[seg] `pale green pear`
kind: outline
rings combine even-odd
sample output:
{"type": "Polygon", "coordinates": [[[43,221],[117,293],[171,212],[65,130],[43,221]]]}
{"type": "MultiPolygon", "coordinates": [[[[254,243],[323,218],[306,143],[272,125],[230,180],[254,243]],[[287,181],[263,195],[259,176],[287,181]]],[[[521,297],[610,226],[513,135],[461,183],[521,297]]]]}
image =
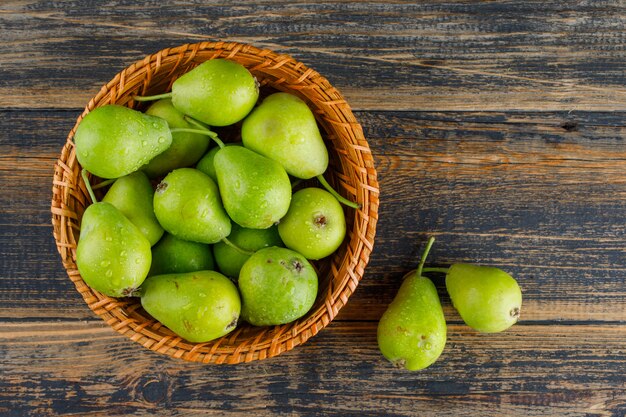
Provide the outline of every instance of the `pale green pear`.
{"type": "MultiPolygon", "coordinates": [[[[172,134],[172,142],[169,148],[152,159],[149,163],[142,167],[142,171],[146,173],[150,178],[158,177],[166,174],[175,169],[190,166],[196,163],[206,151],[210,144],[210,140],[204,135],[187,132],[177,132],[172,134]]],[[[176,109],[173,105],[171,99],[163,99],[153,103],[145,112],[147,114],[160,117],[166,120],[170,128],[181,128],[194,129],[195,126],[187,121],[184,114],[176,109]]]]}
{"type": "Polygon", "coordinates": [[[140,286],[147,276],[151,262],[151,255],[150,244],[140,230],[117,209],[111,204],[105,202],[93,203],[85,210],[81,222],[80,236],[76,251],[76,263],[83,280],[92,288],[111,297],[130,296],[140,286]]]}
{"type": "Polygon", "coordinates": [[[324,173],[328,165],[328,152],[322,138],[314,116],[312,112],[304,101],[289,93],[280,92],[270,95],[244,119],[241,135],[244,146],[260,154],[279,162],[290,175],[304,179],[315,177],[324,173]]]}
{"type": "Polygon", "coordinates": [[[316,299],[318,288],[318,278],[315,269],[302,255],[289,249],[276,247],[268,247],[255,252],[245,263],[241,269],[238,282],[242,299],[242,318],[251,324],[259,326],[285,324],[302,317],[310,310],[316,299]]]}
{"type": "MultiPolygon", "coordinates": [[[[283,247],[284,245],[280,237],[276,225],[266,229],[256,229],[242,228],[233,222],[231,234],[227,237],[229,241],[240,249],[253,252],[268,247],[283,247]]],[[[248,260],[251,255],[236,249],[223,242],[219,242],[213,245],[213,249],[215,260],[221,272],[226,275],[232,278],[237,279],[242,266],[248,260]]]]}
{"type": "Polygon", "coordinates": [[[215,264],[210,245],[202,243],[182,240],[173,235],[166,233],[162,238],[152,249],[152,263],[149,275],[156,275],[193,272],[203,270],[215,270],[215,264]]]}
{"type": "Polygon", "coordinates": [[[244,228],[263,229],[270,227],[281,219],[288,211],[291,198],[291,185],[288,175],[279,163],[240,146],[223,147],[215,156],[214,163],[221,197],[226,211],[232,220],[244,228]]]}
{"type": "Polygon", "coordinates": [[[423,276],[419,276],[413,271],[405,277],[395,298],[384,313],[379,322],[377,330],[377,338],[380,351],[395,366],[409,370],[418,370],[428,367],[438,359],[446,345],[447,330],[442,308],[436,288],[430,279],[423,276]]]}
{"type": "Polygon", "coordinates": [[[118,178],[111,186],[102,200],[113,205],[137,227],[144,235],[153,246],[161,237],[164,231],[158,222],[153,209],[153,201],[154,191],[150,182],[146,175],[142,171],[138,171],[126,176],[118,178]]]}
{"type": "Polygon", "coordinates": [[[172,101],[174,106],[183,113],[212,126],[225,126],[233,124],[244,118],[253,108],[258,98],[259,90],[257,81],[245,67],[237,62],[224,59],[214,59],[205,62],[178,78],[172,85],[172,101]]]}
{"type": "Polygon", "coordinates": [[[131,173],[140,169],[143,165],[168,148],[172,141],[172,135],[167,122],[159,117],[151,116],[129,108],[117,105],[106,105],[94,109],[83,118],[78,127],[74,136],[77,158],[82,167],[102,178],[117,178],[131,173]]]}
{"type": "Polygon", "coordinates": [[[149,314],[180,336],[190,342],[202,343],[210,341],[225,335],[236,328],[241,310],[241,301],[236,287],[226,276],[214,271],[199,271],[188,273],[159,275],[148,278],[140,288],[141,302],[142,306],[149,314]]]}
{"type": "Polygon", "coordinates": [[[446,287],[453,304],[467,325],[479,331],[487,333],[501,332],[507,329],[517,322],[520,316],[522,303],[522,293],[516,280],[510,275],[499,268],[467,264],[454,264],[449,269],[446,276],[446,287]]]}
{"type": "Polygon", "coordinates": [[[217,186],[213,180],[205,174],[193,168],[180,168],[169,173],[158,185],[154,197],[154,209],[156,217],[163,228],[180,239],[209,244],[217,242],[230,234],[231,228],[230,219],[223,207],[217,186]]]}

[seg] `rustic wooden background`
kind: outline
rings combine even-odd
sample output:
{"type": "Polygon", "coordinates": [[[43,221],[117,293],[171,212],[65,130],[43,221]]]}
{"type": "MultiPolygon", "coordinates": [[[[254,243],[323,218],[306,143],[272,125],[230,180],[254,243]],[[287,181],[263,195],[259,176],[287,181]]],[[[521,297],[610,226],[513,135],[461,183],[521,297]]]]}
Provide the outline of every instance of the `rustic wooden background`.
{"type": "Polygon", "coordinates": [[[486,1],[354,2],[268,1],[244,3],[189,1],[51,1],[1,0],[0,11],[0,416],[191,416],[231,414],[265,416],[476,416],[499,415],[542,416],[626,416],[626,3],[622,0],[550,1],[486,1]],[[119,70],[157,50],[189,42],[217,39],[240,41],[290,54],[322,73],[347,97],[364,129],[375,157],[381,186],[380,218],[375,249],[364,279],[347,306],[329,327],[299,348],[270,360],[235,366],[209,366],[172,359],[144,349],[109,328],[89,310],[63,270],[53,240],[49,208],[54,163],[70,129],[90,97],[119,70]],[[395,293],[403,273],[413,268],[427,235],[438,237],[428,263],[435,266],[464,261],[501,266],[518,278],[525,296],[521,322],[503,334],[481,335],[464,326],[441,290],[449,329],[448,345],[439,361],[426,371],[411,373],[393,369],[378,353],[375,334],[377,321],[395,293]]]}

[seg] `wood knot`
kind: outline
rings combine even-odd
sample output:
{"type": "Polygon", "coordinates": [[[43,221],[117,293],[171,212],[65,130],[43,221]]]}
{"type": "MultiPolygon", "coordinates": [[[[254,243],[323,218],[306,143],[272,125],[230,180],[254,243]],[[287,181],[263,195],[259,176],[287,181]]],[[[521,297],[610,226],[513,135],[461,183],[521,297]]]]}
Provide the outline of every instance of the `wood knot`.
{"type": "Polygon", "coordinates": [[[578,130],[578,122],[574,121],[566,121],[562,123],[561,123],[560,127],[565,130],[569,132],[576,131],[578,130]]]}
{"type": "Polygon", "coordinates": [[[158,403],[162,401],[167,398],[168,385],[167,382],[162,379],[151,379],[144,384],[141,391],[144,398],[147,402],[152,403],[158,403]]]}

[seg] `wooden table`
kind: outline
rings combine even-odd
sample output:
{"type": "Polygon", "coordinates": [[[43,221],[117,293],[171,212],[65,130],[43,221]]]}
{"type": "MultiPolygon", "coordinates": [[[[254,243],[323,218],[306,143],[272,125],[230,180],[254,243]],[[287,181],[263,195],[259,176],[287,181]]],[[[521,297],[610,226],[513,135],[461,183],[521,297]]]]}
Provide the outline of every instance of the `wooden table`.
{"type": "Polygon", "coordinates": [[[0,416],[192,416],[226,414],[264,416],[476,416],[499,415],[542,416],[626,416],[626,65],[626,4],[622,1],[466,1],[287,3],[272,1],[206,5],[202,1],[162,2],[109,1],[105,2],[3,0],[0,4],[0,148],[1,167],[0,306],[0,416]],[[304,345],[275,358],[238,366],[210,366],[171,359],[143,348],[113,331],[90,311],[63,270],[52,236],[50,207],[53,166],[68,133],[89,98],[120,69],[164,47],[217,38],[249,43],[291,55],[324,74],[350,101],[375,155],[381,188],[381,205],[375,249],[361,285],[334,322],[304,345]],[[393,297],[404,273],[415,267],[420,248],[430,234],[438,238],[428,263],[435,266],[464,261],[499,266],[516,276],[525,292],[521,323],[501,334],[481,335],[463,325],[438,280],[449,328],[448,344],[440,360],[427,370],[411,373],[392,368],[377,351],[376,322],[393,297]]]}

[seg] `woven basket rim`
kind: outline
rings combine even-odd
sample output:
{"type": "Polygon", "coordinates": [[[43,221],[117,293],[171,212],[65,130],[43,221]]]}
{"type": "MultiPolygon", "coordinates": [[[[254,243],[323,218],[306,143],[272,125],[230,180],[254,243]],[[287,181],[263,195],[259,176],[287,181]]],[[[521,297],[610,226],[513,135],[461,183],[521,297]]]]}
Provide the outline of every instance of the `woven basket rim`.
{"type": "Polygon", "coordinates": [[[89,102],[71,130],[55,165],[51,209],[54,238],[66,272],[91,310],[115,330],[148,349],[186,360],[207,363],[238,363],[269,358],[290,350],[308,340],[332,321],[354,292],[363,275],[373,247],[377,221],[379,188],[372,154],[361,127],[343,96],[319,73],[289,56],[243,43],[218,41],[187,44],[164,49],[135,62],[114,76],[89,102]],[[110,298],[88,287],[80,276],[75,263],[76,235],[79,229],[80,211],[88,205],[87,192],[78,173],[80,167],[75,157],[72,138],[82,118],[97,106],[110,103],[133,106],[132,95],[149,93],[155,79],[167,81],[170,89],[175,73],[205,60],[219,57],[239,61],[264,82],[276,89],[293,93],[308,101],[338,156],[341,172],[336,173],[336,180],[362,207],[354,212],[353,223],[349,224],[348,240],[344,256],[337,261],[334,256],[329,267],[328,289],[321,288],[317,298],[323,297],[323,303],[300,320],[285,325],[256,329],[256,337],[247,340],[243,326],[215,341],[204,343],[191,343],[177,336],[143,312],[135,300],[110,298]]]}

